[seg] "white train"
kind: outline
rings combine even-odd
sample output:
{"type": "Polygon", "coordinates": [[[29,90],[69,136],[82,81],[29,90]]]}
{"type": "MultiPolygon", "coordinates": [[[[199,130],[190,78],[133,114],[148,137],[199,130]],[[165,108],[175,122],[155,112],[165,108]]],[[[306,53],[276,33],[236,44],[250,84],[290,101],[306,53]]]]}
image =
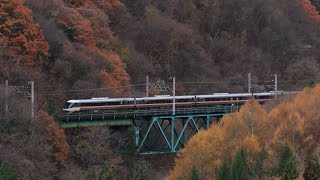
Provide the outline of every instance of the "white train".
{"type": "Polygon", "coordinates": [[[106,98],[108,97],[87,99],[68,100],[63,109],[63,111],[69,113],[94,110],[117,110],[122,111],[128,109],[132,110],[151,109],[168,108],[172,107],[173,99],[175,99],[175,105],[177,108],[182,107],[190,107],[194,106],[198,107],[205,106],[226,105],[242,104],[250,99],[254,99],[262,103],[271,100],[276,96],[286,94],[280,90],[279,92],[253,93],[240,93],[236,94],[222,93],[217,93],[209,95],[198,95],[176,96],[165,95],[152,97],[128,98],[106,98]]]}

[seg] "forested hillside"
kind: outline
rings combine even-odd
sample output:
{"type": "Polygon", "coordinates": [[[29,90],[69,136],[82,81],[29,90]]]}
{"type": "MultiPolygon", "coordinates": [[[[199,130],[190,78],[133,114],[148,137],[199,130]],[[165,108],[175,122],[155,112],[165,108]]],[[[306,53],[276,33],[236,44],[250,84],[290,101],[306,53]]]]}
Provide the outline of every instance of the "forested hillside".
{"type": "MultiPolygon", "coordinates": [[[[279,90],[299,90],[320,80],[320,33],[319,29],[320,17],[319,12],[320,6],[318,0],[136,0],[0,0],[0,166],[0,179],[4,169],[23,179],[43,179],[50,178],[69,179],[76,173],[75,179],[92,179],[113,177],[117,179],[132,178],[143,179],[155,177],[157,164],[135,156],[123,156],[109,143],[112,138],[122,143],[122,134],[112,134],[104,128],[93,128],[70,131],[66,132],[55,124],[54,119],[66,100],[77,98],[143,96],[144,86],[137,88],[133,86],[144,82],[147,74],[152,80],[161,79],[166,80],[174,75],[177,79],[177,95],[221,92],[243,92],[247,90],[246,74],[251,72],[253,76],[254,91],[270,91],[264,82],[272,80],[271,74],[278,74],[280,81],[279,90]],[[24,109],[28,104],[18,96],[10,95],[10,117],[14,122],[2,120],[5,113],[3,83],[8,78],[10,85],[23,85],[35,80],[37,109],[35,122],[23,118],[31,113],[24,109]],[[205,82],[223,82],[218,84],[205,82]]],[[[264,143],[256,136],[247,136],[244,142],[264,143]]],[[[180,173],[178,164],[170,177],[187,176],[180,173]]],[[[221,165],[222,159],[216,158],[211,167],[216,169],[221,165]]],[[[252,144],[254,153],[261,152],[257,144],[252,144]]],[[[265,118],[271,116],[254,105],[258,112],[263,113],[265,118]]],[[[231,152],[228,162],[228,166],[237,152],[231,152]]],[[[293,146],[294,153],[306,152],[293,146]]],[[[267,147],[269,155],[275,152],[273,147],[267,147]]],[[[303,126],[297,125],[299,132],[303,126]]],[[[200,169],[196,165],[194,173],[200,169]]],[[[299,172],[306,166],[300,166],[299,172]]],[[[193,168],[188,163],[188,170],[193,168]]],[[[167,172],[161,172],[164,177],[167,172]]]]}
{"type": "Polygon", "coordinates": [[[219,124],[214,125],[207,131],[201,131],[191,139],[186,147],[178,153],[173,171],[170,174],[169,179],[193,179],[190,177],[196,177],[199,179],[216,179],[220,180],[227,179],[294,179],[298,178],[313,179],[320,179],[320,148],[319,144],[320,138],[320,132],[318,129],[320,125],[318,108],[320,100],[319,98],[320,85],[313,88],[307,88],[302,92],[292,99],[283,102],[268,111],[262,108],[257,102],[253,101],[243,106],[239,112],[233,113],[226,116],[221,120],[219,124]]]}
{"type": "MultiPolygon", "coordinates": [[[[1,69],[2,79],[10,79],[15,83],[28,79],[36,79],[41,86],[40,91],[55,90],[78,89],[105,87],[112,88],[106,95],[111,96],[123,96],[135,92],[131,89],[119,88],[126,85],[145,82],[145,76],[149,75],[155,79],[167,79],[171,76],[176,76],[178,81],[197,82],[219,81],[230,82],[243,82],[248,72],[253,73],[255,81],[265,81],[270,80],[270,75],[276,72],[283,81],[292,81],[289,87],[294,87],[299,80],[317,80],[319,69],[319,33],[318,29],[319,21],[319,16],[311,1],[307,0],[293,1],[284,0],[276,1],[271,0],[213,1],[208,0],[198,1],[191,0],[131,1],[106,0],[102,1],[88,0],[75,1],[71,0],[50,0],[46,1],[34,0],[1,0],[1,28],[2,56],[5,63],[1,69]],[[21,75],[14,79],[11,74],[21,75]],[[55,85],[50,87],[47,82],[55,85]]],[[[242,83],[236,84],[226,83],[219,85],[211,85],[192,87],[182,84],[178,90],[180,94],[205,92],[207,88],[211,91],[230,91],[239,92],[244,90],[246,86],[242,83]]],[[[88,92],[78,96],[90,96],[99,95],[99,92],[88,92]]]]}

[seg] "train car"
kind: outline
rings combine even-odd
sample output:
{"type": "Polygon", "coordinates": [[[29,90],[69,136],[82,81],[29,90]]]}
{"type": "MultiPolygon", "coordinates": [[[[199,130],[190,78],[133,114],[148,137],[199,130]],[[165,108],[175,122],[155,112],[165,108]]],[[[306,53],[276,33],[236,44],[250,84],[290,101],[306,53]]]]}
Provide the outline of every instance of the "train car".
{"type": "Polygon", "coordinates": [[[72,100],[67,101],[63,109],[63,111],[68,112],[74,112],[86,110],[103,109],[117,108],[132,107],[130,108],[134,107],[135,103],[135,98],[94,98],[90,99],[86,99],[72,100]]]}
{"type": "Polygon", "coordinates": [[[153,97],[149,97],[137,98],[136,103],[136,107],[139,108],[149,108],[147,107],[158,108],[171,107],[173,102],[173,100],[175,100],[176,106],[189,106],[195,104],[195,96],[174,96],[176,97],[170,96],[157,96],[153,97]]]}
{"type": "Polygon", "coordinates": [[[162,96],[149,97],[135,98],[95,98],[89,99],[69,100],[65,105],[63,109],[64,112],[75,112],[93,110],[106,110],[115,109],[119,110],[148,109],[167,108],[172,106],[173,99],[175,100],[175,104],[179,109],[179,107],[202,106],[206,106],[210,105],[212,106],[217,104],[228,105],[237,103],[241,104],[251,99],[254,99],[260,102],[265,102],[274,98],[274,96],[282,94],[282,92],[269,92],[265,93],[243,93],[233,94],[223,93],[219,93],[208,95],[199,95],[177,96],[173,97],[168,95],[162,96]]]}

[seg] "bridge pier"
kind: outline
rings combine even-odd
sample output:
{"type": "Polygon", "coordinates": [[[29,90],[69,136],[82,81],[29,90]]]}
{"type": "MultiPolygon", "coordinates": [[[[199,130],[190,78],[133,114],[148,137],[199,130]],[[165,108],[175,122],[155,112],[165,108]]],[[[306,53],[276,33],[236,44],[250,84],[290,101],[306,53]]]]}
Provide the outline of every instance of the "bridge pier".
{"type": "Polygon", "coordinates": [[[138,120],[134,120],[135,143],[140,154],[155,154],[172,153],[176,153],[180,149],[186,145],[186,143],[191,137],[202,129],[207,130],[213,122],[217,121],[221,117],[225,114],[194,114],[192,115],[163,116],[152,116],[147,119],[138,120]]]}

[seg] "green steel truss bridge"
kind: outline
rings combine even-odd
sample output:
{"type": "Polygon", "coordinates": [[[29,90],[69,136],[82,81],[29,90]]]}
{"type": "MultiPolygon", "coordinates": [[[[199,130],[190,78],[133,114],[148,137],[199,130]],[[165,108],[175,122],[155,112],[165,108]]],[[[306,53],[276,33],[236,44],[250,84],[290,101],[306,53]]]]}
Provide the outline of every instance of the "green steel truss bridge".
{"type": "Polygon", "coordinates": [[[124,112],[110,111],[104,111],[98,114],[93,112],[87,113],[77,113],[62,117],[69,120],[60,122],[60,125],[64,128],[72,128],[94,126],[100,125],[119,126],[131,126],[134,130],[134,138],[137,149],[141,154],[150,154],[173,153],[177,152],[181,148],[185,146],[187,142],[191,137],[202,129],[207,130],[212,123],[217,123],[222,116],[228,113],[238,110],[240,106],[230,105],[232,106],[213,106],[184,108],[177,108],[174,112],[178,115],[172,115],[172,109],[155,109],[124,112]]]}
{"type": "MultiPolygon", "coordinates": [[[[146,98],[139,104],[135,98],[132,106],[127,98],[126,102],[121,98],[121,105],[115,105],[114,98],[111,106],[99,106],[99,108],[93,108],[86,103],[85,105],[76,107],[77,111],[66,113],[61,117],[60,126],[64,128],[73,128],[103,125],[114,126],[125,126],[134,128],[134,140],[138,151],[142,154],[152,154],[175,153],[180,149],[185,146],[188,141],[191,137],[202,129],[206,130],[214,123],[218,123],[220,118],[229,113],[237,111],[246,102],[255,99],[260,103],[264,103],[272,100],[280,94],[272,94],[267,97],[257,97],[253,95],[247,98],[240,94],[239,97],[235,97],[227,99],[209,99],[193,98],[191,103],[186,100],[181,101],[174,104],[171,98],[171,103],[160,103],[156,105],[145,101],[146,98]]],[[[76,102],[90,102],[87,100],[71,100],[67,102],[74,102],[74,107],[76,102]]],[[[69,108],[73,106],[68,103],[69,108]]]]}

